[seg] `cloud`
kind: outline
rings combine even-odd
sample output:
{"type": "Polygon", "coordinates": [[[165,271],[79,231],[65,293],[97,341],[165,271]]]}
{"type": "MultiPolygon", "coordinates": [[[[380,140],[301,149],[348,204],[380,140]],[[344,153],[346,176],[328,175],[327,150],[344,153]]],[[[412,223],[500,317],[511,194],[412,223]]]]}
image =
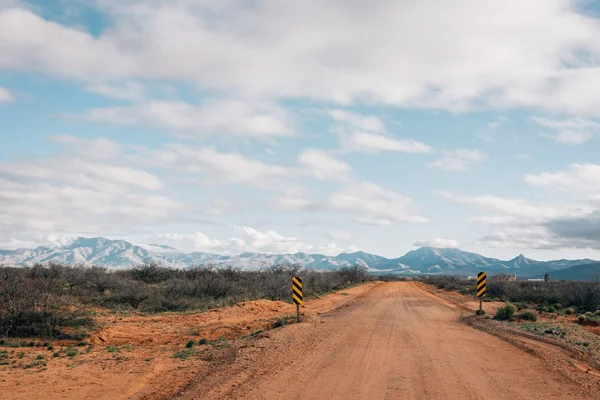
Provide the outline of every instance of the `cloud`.
{"type": "Polygon", "coordinates": [[[258,187],[268,187],[300,174],[298,170],[294,168],[265,163],[260,161],[251,159],[237,152],[222,152],[212,147],[194,147],[181,144],[171,144],[159,149],[150,149],[140,148],[137,155],[131,158],[141,165],[149,165],[161,167],[167,170],[187,172],[204,176],[209,183],[232,183],[245,184],[258,187]]]}
{"type": "Polygon", "coordinates": [[[546,172],[535,175],[531,174],[526,175],[524,179],[527,184],[551,191],[560,191],[570,193],[585,193],[587,192],[600,193],[600,165],[592,164],[581,164],[575,163],[569,165],[567,169],[565,170],[552,173],[546,172]]]}
{"type": "Polygon", "coordinates": [[[85,89],[89,92],[98,94],[115,99],[124,100],[135,102],[143,101],[145,99],[144,86],[139,83],[130,81],[112,85],[105,83],[96,83],[88,85],[85,89]]]}
{"type": "Polygon", "coordinates": [[[0,242],[21,241],[45,244],[47,235],[102,234],[119,233],[147,229],[155,224],[181,219],[182,204],[163,194],[164,184],[158,177],[146,171],[121,164],[119,160],[120,150],[117,144],[105,139],[84,140],[61,134],[51,139],[66,147],[56,155],[29,159],[22,162],[0,162],[0,242]]]}
{"type": "Polygon", "coordinates": [[[208,100],[198,106],[181,101],[151,101],[129,106],[121,106],[91,109],[84,116],[70,116],[74,118],[83,118],[90,121],[122,125],[136,125],[177,131],[191,136],[218,135],[226,134],[235,136],[268,139],[290,136],[293,130],[291,118],[283,108],[269,104],[251,103],[238,100],[208,100]]]}
{"type": "Polygon", "coordinates": [[[158,178],[147,172],[130,168],[72,158],[59,163],[54,160],[41,160],[36,163],[0,163],[0,174],[16,178],[25,178],[43,181],[54,181],[90,187],[100,187],[105,191],[118,191],[122,185],[136,186],[143,189],[156,190],[162,188],[163,184],[158,178]]]}
{"type": "Polygon", "coordinates": [[[286,98],[309,98],[342,104],[371,103],[453,110],[462,110],[484,106],[513,107],[533,107],[576,114],[598,114],[600,102],[596,83],[600,75],[598,64],[600,27],[595,17],[583,13],[578,2],[535,0],[525,3],[515,0],[499,2],[493,0],[448,2],[442,1],[414,4],[403,2],[376,2],[364,8],[341,0],[327,2],[308,0],[283,7],[277,2],[261,0],[255,2],[223,1],[217,5],[199,1],[156,2],[104,0],[98,4],[110,27],[96,35],[46,20],[28,10],[13,8],[0,10],[0,67],[36,71],[86,81],[102,79],[155,79],[192,82],[203,89],[241,93],[257,97],[286,98]],[[434,21],[434,24],[419,24],[414,21],[434,21]]]}
{"type": "Polygon", "coordinates": [[[500,216],[491,216],[475,219],[471,219],[471,222],[487,223],[497,224],[503,222],[509,223],[518,219],[521,223],[534,222],[539,223],[562,217],[575,217],[588,215],[594,208],[581,204],[565,204],[539,205],[533,204],[526,200],[517,198],[510,198],[490,195],[468,196],[461,196],[446,192],[440,192],[443,197],[454,202],[469,206],[480,210],[493,212],[503,214],[500,216]],[[514,217],[514,219],[505,217],[514,217]]]}
{"type": "Polygon", "coordinates": [[[441,193],[446,198],[479,210],[491,212],[497,214],[485,216],[469,218],[469,222],[494,226],[493,232],[479,239],[475,242],[493,247],[524,248],[547,250],[576,249],[600,249],[600,218],[600,202],[595,201],[593,197],[584,201],[576,198],[570,203],[557,203],[542,205],[532,203],[523,199],[498,197],[489,195],[475,196],[458,196],[448,193],[441,193]]]}
{"type": "Polygon", "coordinates": [[[386,151],[393,152],[398,152],[416,154],[428,154],[433,152],[433,148],[423,143],[413,140],[404,140],[396,139],[382,135],[364,132],[354,132],[344,141],[345,147],[357,152],[374,153],[378,153],[386,151]]]}
{"type": "Polygon", "coordinates": [[[329,110],[329,116],[339,123],[334,129],[339,135],[341,139],[343,149],[347,151],[370,153],[374,154],[386,151],[419,154],[428,154],[433,152],[433,148],[423,143],[414,140],[406,139],[398,139],[391,137],[386,134],[386,128],[383,122],[376,116],[350,112],[342,109],[329,110]]]}
{"type": "Polygon", "coordinates": [[[595,133],[600,128],[600,124],[588,119],[576,118],[557,120],[540,117],[534,117],[530,119],[540,126],[553,130],[555,133],[548,135],[557,142],[566,144],[575,145],[583,144],[593,137],[595,133]]]}
{"type": "Polygon", "coordinates": [[[270,204],[271,208],[281,211],[292,212],[312,212],[326,210],[327,204],[309,200],[305,189],[297,186],[286,187],[285,190],[272,198],[270,204]]]}
{"type": "Polygon", "coordinates": [[[346,126],[355,130],[379,133],[385,132],[386,129],[382,121],[377,117],[373,115],[364,115],[347,111],[342,109],[329,110],[330,117],[346,126]]]}
{"type": "Polygon", "coordinates": [[[381,187],[376,184],[369,182],[362,182],[355,185],[345,186],[331,196],[327,205],[332,209],[349,213],[355,216],[356,221],[364,224],[384,226],[391,225],[401,222],[418,223],[424,223],[429,220],[421,215],[420,216],[410,198],[381,187]]]}
{"type": "Polygon", "coordinates": [[[353,247],[346,248],[338,247],[334,242],[321,245],[315,245],[291,236],[285,236],[273,230],[262,230],[242,225],[233,225],[232,229],[242,237],[222,240],[211,238],[202,232],[186,233],[166,233],[158,235],[159,240],[179,249],[190,251],[202,251],[223,254],[237,254],[245,252],[270,253],[287,253],[308,252],[329,255],[336,255],[353,247]]]}
{"type": "Polygon", "coordinates": [[[599,210],[583,218],[565,218],[553,220],[544,225],[557,236],[562,238],[595,243],[597,248],[600,248],[600,210],[599,210]]]}
{"type": "Polygon", "coordinates": [[[455,150],[444,151],[445,156],[435,161],[426,164],[428,167],[458,172],[459,171],[468,171],[473,167],[481,163],[487,159],[487,154],[480,150],[476,149],[457,149],[455,150]]]}
{"type": "Polygon", "coordinates": [[[7,89],[1,86],[0,87],[0,103],[9,103],[13,101],[14,101],[14,95],[7,89]]]}
{"type": "Polygon", "coordinates": [[[354,239],[352,238],[354,237],[344,230],[340,229],[331,229],[328,233],[329,238],[333,240],[342,241],[348,241],[354,239]]]}
{"type": "Polygon", "coordinates": [[[424,247],[447,248],[458,248],[459,246],[458,241],[452,239],[436,238],[432,238],[430,239],[422,239],[415,242],[414,246],[424,247]]]}
{"type": "Polygon", "coordinates": [[[302,152],[299,157],[298,160],[304,171],[318,179],[327,180],[339,180],[343,181],[348,180],[352,172],[352,168],[346,163],[335,158],[325,150],[311,149],[307,149],[302,152]]]}
{"type": "Polygon", "coordinates": [[[51,135],[46,138],[50,141],[59,144],[69,149],[70,153],[90,159],[98,159],[100,160],[113,158],[121,154],[122,150],[121,146],[115,141],[103,137],[99,137],[88,140],[83,139],[67,134],[61,134],[57,135],[51,135]]]}

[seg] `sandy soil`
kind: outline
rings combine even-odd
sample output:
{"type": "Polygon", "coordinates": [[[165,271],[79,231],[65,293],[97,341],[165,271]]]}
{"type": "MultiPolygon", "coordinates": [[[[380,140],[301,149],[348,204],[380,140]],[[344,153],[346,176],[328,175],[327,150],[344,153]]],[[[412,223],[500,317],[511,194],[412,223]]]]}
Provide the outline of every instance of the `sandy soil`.
{"type": "MultiPolygon", "coordinates": [[[[240,303],[233,306],[201,313],[137,316],[107,315],[99,318],[100,331],[94,333],[87,342],[92,345],[79,347],[73,342],[53,342],[54,349],[49,350],[44,347],[29,347],[9,348],[0,346],[0,351],[6,350],[7,365],[0,364],[0,398],[4,400],[39,399],[159,399],[171,397],[201,370],[212,363],[212,358],[229,347],[232,340],[270,327],[277,318],[295,314],[295,305],[277,301],[260,300],[240,303]],[[210,341],[227,338],[217,344],[195,345],[190,357],[185,360],[172,357],[176,352],[181,351],[190,339],[197,343],[202,337],[210,341]],[[65,353],[70,345],[79,353],[71,358],[65,353]],[[52,355],[62,349],[58,357],[52,355]]],[[[308,319],[354,301],[379,283],[370,283],[306,302],[300,312],[308,319]]]]}
{"type": "MultiPolygon", "coordinates": [[[[306,322],[271,331],[264,337],[241,342],[223,352],[211,364],[203,365],[197,374],[177,398],[182,399],[270,399],[290,398],[319,399],[598,399],[598,379],[568,365],[550,365],[535,352],[526,352],[523,348],[459,322],[463,307],[429,293],[417,284],[408,282],[378,284],[354,302],[329,314],[313,318],[306,322]],[[583,385],[572,374],[584,375],[590,379],[596,379],[593,384],[583,385]]],[[[559,351],[552,346],[548,346],[552,352],[559,351]]]]}

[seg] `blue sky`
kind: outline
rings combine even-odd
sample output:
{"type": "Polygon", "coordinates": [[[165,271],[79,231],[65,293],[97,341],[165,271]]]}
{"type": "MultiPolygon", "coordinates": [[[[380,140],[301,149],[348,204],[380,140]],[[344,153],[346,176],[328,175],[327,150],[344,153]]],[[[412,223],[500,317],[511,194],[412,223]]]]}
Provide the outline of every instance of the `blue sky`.
{"type": "Polygon", "coordinates": [[[582,257],[600,258],[600,120],[600,22],[597,2],[555,0],[424,2],[273,1],[143,0],[64,0],[55,2],[0,0],[0,249],[59,244],[77,235],[96,235],[218,253],[300,251],[333,254],[357,249],[392,257],[419,246],[457,247],[508,259],[520,253],[539,259],[582,257]]]}

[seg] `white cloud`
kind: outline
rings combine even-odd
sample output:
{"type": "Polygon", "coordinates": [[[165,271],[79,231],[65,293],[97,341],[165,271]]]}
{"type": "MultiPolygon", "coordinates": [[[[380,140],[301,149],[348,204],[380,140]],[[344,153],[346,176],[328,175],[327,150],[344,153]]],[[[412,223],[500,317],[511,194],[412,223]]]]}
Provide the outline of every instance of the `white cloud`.
{"type": "Polygon", "coordinates": [[[356,132],[349,135],[344,144],[345,146],[353,151],[369,153],[377,153],[386,151],[419,154],[428,154],[433,152],[433,148],[423,143],[413,140],[404,140],[396,139],[382,135],[364,132],[356,132]]]}
{"type": "Polygon", "coordinates": [[[488,122],[488,127],[492,129],[496,129],[499,128],[505,124],[508,120],[508,118],[504,116],[499,116],[493,121],[489,123],[488,122]]]}
{"type": "Polygon", "coordinates": [[[201,1],[154,2],[104,0],[99,3],[106,13],[110,28],[95,36],[74,28],[47,21],[25,9],[3,9],[0,13],[0,67],[33,70],[84,80],[144,78],[168,79],[193,82],[203,88],[282,98],[311,98],[345,104],[363,102],[462,110],[482,105],[514,107],[532,107],[578,114],[597,114],[600,108],[598,59],[600,27],[595,18],[582,13],[578,2],[535,0],[526,2],[511,0],[499,2],[494,0],[448,2],[441,0],[415,4],[404,2],[376,2],[364,8],[341,0],[327,2],[308,0],[284,6],[277,2],[262,0],[256,2],[224,1],[217,5],[201,1]]]}
{"type": "Polygon", "coordinates": [[[196,232],[187,234],[177,233],[166,233],[157,235],[160,240],[176,248],[188,251],[200,251],[224,254],[238,254],[244,252],[271,253],[289,253],[306,252],[330,255],[336,255],[344,251],[354,250],[353,245],[347,248],[339,247],[336,243],[332,242],[321,245],[314,245],[308,242],[300,240],[294,237],[288,237],[272,230],[260,230],[252,227],[233,225],[232,229],[243,237],[237,238],[231,238],[223,240],[212,238],[201,232],[196,232]]]}
{"type": "Polygon", "coordinates": [[[328,235],[332,240],[343,241],[348,241],[354,239],[352,238],[354,237],[344,230],[340,229],[331,229],[328,234],[328,235]]]}
{"type": "Polygon", "coordinates": [[[91,84],[86,87],[86,90],[90,92],[99,94],[111,98],[136,102],[142,101],[145,97],[144,86],[139,83],[129,81],[117,84],[97,83],[91,84]]]}
{"type": "Polygon", "coordinates": [[[100,187],[105,191],[118,191],[121,185],[128,185],[151,190],[156,190],[162,188],[163,184],[160,180],[148,172],[125,167],[87,161],[73,158],[63,160],[59,163],[55,160],[41,160],[37,163],[0,163],[0,174],[20,178],[26,178],[44,181],[56,181],[90,187],[100,187]]]}
{"type": "Polygon", "coordinates": [[[335,120],[341,122],[346,126],[355,130],[379,133],[385,132],[385,127],[382,121],[377,117],[373,115],[364,115],[347,111],[342,109],[336,109],[329,111],[329,115],[335,120]]]}
{"type": "Polygon", "coordinates": [[[594,203],[593,199],[586,201],[576,201],[564,204],[558,203],[542,205],[532,203],[523,199],[498,197],[486,195],[480,196],[458,196],[448,193],[441,193],[444,197],[476,209],[496,213],[496,215],[469,218],[469,222],[494,226],[493,232],[482,237],[476,243],[494,247],[523,248],[547,250],[574,249],[600,249],[600,243],[597,239],[600,235],[598,214],[600,210],[598,207],[599,203],[594,203]]]}
{"type": "Polygon", "coordinates": [[[123,165],[116,159],[120,150],[115,143],[105,139],[83,140],[63,134],[52,139],[68,147],[56,156],[31,158],[23,162],[4,162],[0,164],[0,242],[20,241],[47,244],[47,235],[98,234],[108,235],[112,232],[134,231],[144,229],[161,222],[179,220],[182,204],[162,194],[165,185],[159,178],[146,171],[123,165]],[[93,150],[97,152],[96,156],[92,156],[93,150]]]}
{"type": "Polygon", "coordinates": [[[419,214],[410,198],[381,187],[371,182],[362,182],[358,184],[344,187],[330,197],[328,205],[333,209],[350,213],[355,216],[357,222],[373,225],[378,225],[382,226],[391,225],[401,222],[418,223],[423,223],[429,220],[419,214]]]}
{"type": "Polygon", "coordinates": [[[488,156],[483,151],[476,149],[457,149],[455,150],[444,151],[445,156],[433,162],[427,163],[427,166],[434,168],[450,171],[467,171],[486,160],[488,156]]]}
{"type": "Polygon", "coordinates": [[[536,175],[530,174],[525,176],[524,181],[531,185],[553,191],[562,191],[572,193],[600,193],[600,165],[592,164],[579,164],[575,163],[570,165],[566,170],[553,173],[546,172],[536,175]]]}
{"type": "Polygon", "coordinates": [[[469,196],[460,196],[446,192],[440,192],[443,197],[454,202],[466,205],[480,210],[493,212],[503,214],[500,216],[489,216],[477,219],[472,218],[470,222],[483,223],[491,223],[496,224],[504,222],[508,223],[516,220],[507,217],[514,217],[521,223],[533,222],[540,223],[563,217],[576,217],[585,216],[594,210],[590,206],[574,204],[535,205],[526,200],[517,198],[509,198],[489,195],[469,196]]]}
{"type": "Polygon", "coordinates": [[[14,101],[14,95],[7,89],[1,86],[0,87],[0,103],[9,103],[13,101],[14,101]]]}
{"type": "Polygon", "coordinates": [[[546,249],[569,248],[566,242],[561,240],[553,235],[545,228],[537,226],[517,227],[507,227],[501,230],[485,236],[475,242],[493,247],[504,248],[537,249],[546,249]]]}
{"type": "Polygon", "coordinates": [[[352,168],[346,163],[335,158],[325,150],[311,149],[307,149],[300,154],[298,160],[304,171],[318,179],[326,180],[330,179],[343,181],[348,180],[352,172],[352,168]]]}
{"type": "Polygon", "coordinates": [[[593,133],[588,131],[585,132],[581,131],[561,131],[554,136],[554,140],[557,142],[566,144],[575,145],[583,144],[593,137],[593,133]]]}
{"type": "Polygon", "coordinates": [[[574,118],[561,120],[551,119],[543,117],[532,117],[531,120],[537,124],[543,127],[559,130],[567,129],[568,130],[572,130],[587,129],[591,128],[595,129],[600,127],[600,125],[594,121],[586,119],[580,118],[574,118]]]}
{"type": "Polygon", "coordinates": [[[447,248],[458,248],[459,246],[458,241],[452,239],[436,238],[431,238],[429,239],[421,239],[414,243],[414,246],[424,247],[447,248]]]}
{"type": "Polygon", "coordinates": [[[139,149],[139,154],[132,159],[141,164],[156,165],[166,169],[201,174],[211,183],[240,183],[260,187],[268,187],[291,177],[299,175],[299,171],[294,168],[269,164],[248,158],[239,153],[227,152],[221,152],[212,147],[202,147],[198,148],[181,144],[172,144],[156,150],[139,149]]]}
{"type": "Polygon", "coordinates": [[[549,134],[548,136],[557,142],[566,144],[575,145],[583,144],[593,137],[595,133],[600,128],[600,124],[592,120],[580,118],[575,118],[560,120],[555,120],[542,117],[534,117],[530,119],[540,126],[553,130],[554,134],[549,134]]]}
{"type": "MultiPolygon", "coordinates": [[[[221,135],[225,134],[243,137],[249,137],[266,139],[290,136],[292,132],[292,119],[282,107],[263,103],[253,103],[236,100],[208,100],[199,106],[180,101],[151,101],[129,106],[121,106],[105,108],[99,108],[90,110],[82,117],[92,121],[126,125],[136,125],[173,130],[193,136],[204,135],[221,135]]],[[[79,118],[82,116],[71,116],[79,118]]]]}
{"type": "Polygon", "coordinates": [[[398,139],[391,137],[386,134],[386,128],[383,122],[376,116],[350,112],[342,109],[330,110],[329,115],[340,124],[333,129],[340,135],[343,149],[347,151],[370,153],[378,153],[386,151],[419,154],[427,154],[434,151],[431,147],[423,143],[414,140],[406,139],[398,139]]]}
{"type": "Polygon", "coordinates": [[[293,212],[306,211],[306,212],[319,211],[323,210],[327,208],[326,204],[309,200],[305,189],[297,186],[291,186],[272,198],[270,204],[273,209],[281,211],[293,212]]]}
{"type": "Polygon", "coordinates": [[[68,147],[70,152],[88,159],[100,159],[98,160],[113,158],[122,153],[122,147],[115,141],[103,137],[99,137],[88,140],[79,138],[66,134],[61,134],[59,135],[52,135],[48,136],[48,140],[62,145],[68,147]]]}

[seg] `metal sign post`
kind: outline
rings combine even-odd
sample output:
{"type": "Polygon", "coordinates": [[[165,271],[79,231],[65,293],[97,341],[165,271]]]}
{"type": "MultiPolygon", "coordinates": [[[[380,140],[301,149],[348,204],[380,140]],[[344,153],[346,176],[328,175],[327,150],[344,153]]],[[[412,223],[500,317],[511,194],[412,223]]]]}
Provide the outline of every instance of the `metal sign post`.
{"type": "Polygon", "coordinates": [[[296,305],[297,317],[297,322],[300,322],[300,305],[303,304],[302,277],[292,277],[292,293],[293,301],[296,305]]]}

